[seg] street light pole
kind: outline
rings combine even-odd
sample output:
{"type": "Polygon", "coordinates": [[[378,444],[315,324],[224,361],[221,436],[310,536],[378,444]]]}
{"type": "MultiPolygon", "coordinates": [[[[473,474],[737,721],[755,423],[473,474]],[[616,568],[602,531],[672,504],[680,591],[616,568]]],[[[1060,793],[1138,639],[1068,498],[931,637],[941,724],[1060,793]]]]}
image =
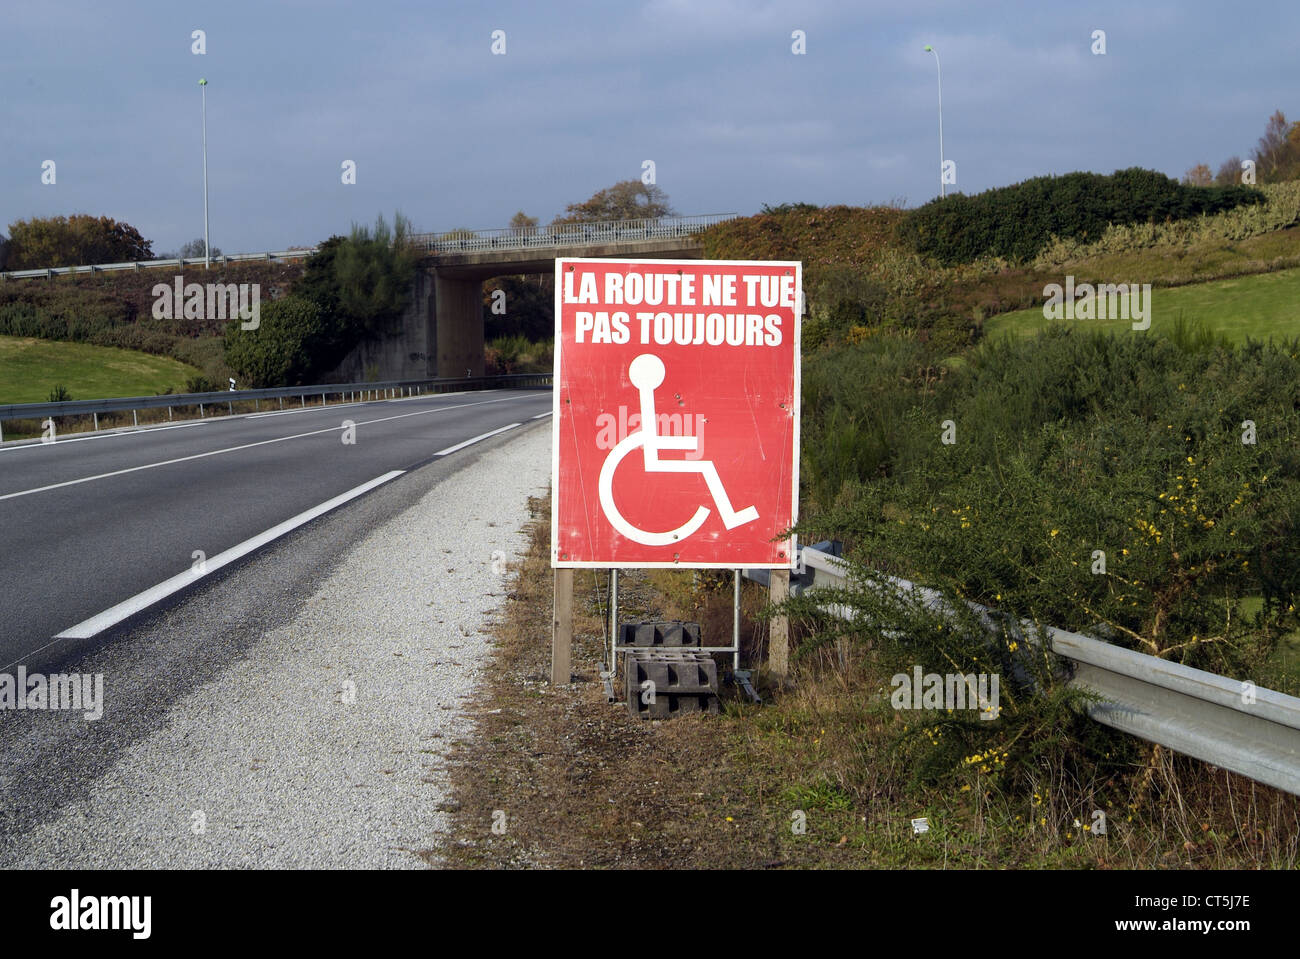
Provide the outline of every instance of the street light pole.
{"type": "Polygon", "coordinates": [[[206,79],[201,78],[199,82],[202,93],[203,160],[204,213],[205,270],[210,268],[209,223],[208,214],[208,182],[206,136],[206,79]]]}
{"type": "Polygon", "coordinates": [[[939,134],[939,139],[941,166],[940,178],[941,182],[941,198],[946,198],[946,187],[944,181],[944,159],[942,113],[942,86],[941,69],[938,52],[931,46],[927,44],[924,49],[928,52],[932,52],[935,56],[938,75],[939,134]]]}

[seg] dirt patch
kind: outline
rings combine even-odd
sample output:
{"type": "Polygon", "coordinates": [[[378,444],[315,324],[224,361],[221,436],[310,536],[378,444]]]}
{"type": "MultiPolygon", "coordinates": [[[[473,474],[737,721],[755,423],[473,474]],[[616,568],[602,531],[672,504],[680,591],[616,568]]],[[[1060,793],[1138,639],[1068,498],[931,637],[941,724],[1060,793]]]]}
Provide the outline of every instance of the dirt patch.
{"type": "MultiPolygon", "coordinates": [[[[738,764],[727,717],[688,717],[662,722],[633,719],[622,702],[609,704],[599,677],[606,583],[605,574],[581,570],[575,578],[574,682],[566,688],[548,685],[552,574],[549,562],[549,502],[532,500],[531,549],[519,568],[502,620],[496,624],[497,650],[478,701],[475,733],[452,752],[454,830],[446,848],[426,854],[432,860],[443,854],[449,865],[463,867],[541,866],[548,867],[750,868],[782,864],[774,824],[766,823],[738,764]]],[[[620,581],[620,618],[672,618],[684,612],[641,574],[625,572],[620,581]]],[[[712,600],[691,611],[720,646],[730,634],[730,588],[713,590],[712,600]]],[[[729,714],[748,710],[733,689],[724,691],[724,707],[729,714]]],[[[755,614],[742,621],[747,641],[761,635],[763,624],[755,614]]],[[[761,609],[761,599],[746,596],[750,611],[761,609]]]]}

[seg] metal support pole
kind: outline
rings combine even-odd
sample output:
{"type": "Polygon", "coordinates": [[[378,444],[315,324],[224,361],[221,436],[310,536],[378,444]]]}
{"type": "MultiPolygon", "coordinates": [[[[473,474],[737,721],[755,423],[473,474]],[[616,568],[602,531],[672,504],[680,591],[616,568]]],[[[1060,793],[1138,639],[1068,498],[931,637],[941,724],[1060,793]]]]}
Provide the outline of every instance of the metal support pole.
{"type": "Polygon", "coordinates": [[[615,649],[617,644],[618,628],[618,583],[619,573],[618,569],[611,569],[610,603],[610,648],[609,669],[612,674],[616,673],[617,665],[617,657],[615,649]]]}
{"type": "Polygon", "coordinates": [[[200,418],[202,419],[204,415],[204,407],[203,403],[199,403],[200,418]]]}
{"type": "Polygon", "coordinates": [[[138,427],[138,416],[137,412],[134,408],[132,411],[133,417],[133,425],[138,427]]]}
{"type": "Polygon", "coordinates": [[[97,411],[91,415],[93,415],[93,425],[94,431],[98,432],[99,428],[98,417],[97,411]]]}
{"type": "Polygon", "coordinates": [[[168,419],[170,423],[173,419],[173,410],[171,406],[168,406],[168,419]]]}
{"type": "Polygon", "coordinates": [[[282,411],[283,409],[283,397],[282,396],[278,398],[279,403],[279,407],[282,411]]]}

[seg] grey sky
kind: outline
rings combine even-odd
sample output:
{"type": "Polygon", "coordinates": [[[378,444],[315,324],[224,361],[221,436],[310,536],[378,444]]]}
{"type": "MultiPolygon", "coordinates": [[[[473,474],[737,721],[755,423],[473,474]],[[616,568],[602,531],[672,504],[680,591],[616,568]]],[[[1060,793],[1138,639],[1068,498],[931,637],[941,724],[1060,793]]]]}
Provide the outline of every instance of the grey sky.
{"type": "Polygon", "coordinates": [[[1198,161],[1216,167],[1232,153],[1247,156],[1275,108],[1300,118],[1294,39],[1300,34],[1300,4],[1183,2],[993,3],[674,0],[554,3],[289,2],[200,4],[5,1],[0,50],[0,232],[16,218],[81,212],[126,219],[163,251],[202,234],[200,77],[207,77],[212,243],[234,253],[307,245],[398,208],[422,230],[503,227],[518,208],[548,221],[565,206],[655,163],[658,182],[680,213],[755,212],[764,202],[877,203],[899,198],[914,206],[938,194],[937,86],[930,42],[942,56],[945,154],[957,164],[958,189],[970,193],[1044,173],[1146,166],[1177,176],[1198,161]],[[343,160],[357,162],[357,185],[339,182],[343,160]],[[190,53],[194,29],[206,30],[207,55],[190,53]],[[57,185],[41,185],[41,163],[57,163],[57,185]],[[1095,29],[1106,30],[1106,56],[1090,53],[1095,29]],[[505,30],[506,55],[491,54],[491,33],[505,30]],[[791,32],[805,30],[807,54],[793,55],[791,32]]]}

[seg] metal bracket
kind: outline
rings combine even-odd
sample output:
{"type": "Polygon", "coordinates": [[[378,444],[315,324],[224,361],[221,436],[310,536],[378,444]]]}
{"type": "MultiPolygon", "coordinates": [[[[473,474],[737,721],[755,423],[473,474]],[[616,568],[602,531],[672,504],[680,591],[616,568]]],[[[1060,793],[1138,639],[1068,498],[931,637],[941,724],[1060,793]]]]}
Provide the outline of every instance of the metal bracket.
{"type": "Polygon", "coordinates": [[[762,705],[762,699],[755,689],[752,684],[752,671],[748,670],[733,670],[732,679],[755,704],[762,705]]]}

